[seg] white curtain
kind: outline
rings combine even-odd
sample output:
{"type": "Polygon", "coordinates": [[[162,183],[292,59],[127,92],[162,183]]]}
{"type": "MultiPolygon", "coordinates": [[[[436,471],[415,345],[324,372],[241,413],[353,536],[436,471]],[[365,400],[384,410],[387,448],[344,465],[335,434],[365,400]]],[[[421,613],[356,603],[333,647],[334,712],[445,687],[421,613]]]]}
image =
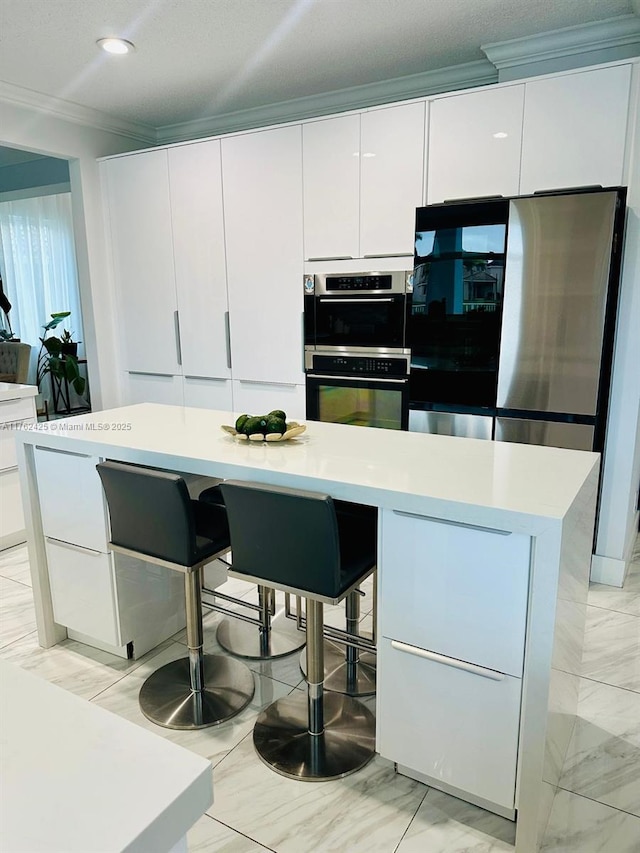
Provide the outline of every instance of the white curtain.
{"type": "MultiPolygon", "coordinates": [[[[52,195],[0,202],[0,266],[5,292],[12,306],[9,317],[14,335],[33,347],[29,382],[35,385],[35,366],[44,324],[50,320],[51,313],[70,310],[71,315],[63,321],[54,333],[59,335],[63,328],[73,332],[74,341],[83,341],[81,308],[80,304],[72,220],[70,192],[52,195]]],[[[84,347],[79,346],[79,357],[83,357],[84,347]]]]}

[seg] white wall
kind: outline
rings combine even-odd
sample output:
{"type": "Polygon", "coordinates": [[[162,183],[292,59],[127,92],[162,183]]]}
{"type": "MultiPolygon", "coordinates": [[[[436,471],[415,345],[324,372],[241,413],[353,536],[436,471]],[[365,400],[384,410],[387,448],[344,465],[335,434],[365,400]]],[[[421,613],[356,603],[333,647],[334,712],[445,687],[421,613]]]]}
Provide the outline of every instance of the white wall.
{"type": "Polygon", "coordinates": [[[142,147],[141,141],[122,134],[86,126],[18,103],[0,102],[0,144],[69,160],[79,282],[92,403],[94,409],[108,408],[119,404],[118,370],[115,301],[108,279],[100,182],[96,158],[142,147]]]}

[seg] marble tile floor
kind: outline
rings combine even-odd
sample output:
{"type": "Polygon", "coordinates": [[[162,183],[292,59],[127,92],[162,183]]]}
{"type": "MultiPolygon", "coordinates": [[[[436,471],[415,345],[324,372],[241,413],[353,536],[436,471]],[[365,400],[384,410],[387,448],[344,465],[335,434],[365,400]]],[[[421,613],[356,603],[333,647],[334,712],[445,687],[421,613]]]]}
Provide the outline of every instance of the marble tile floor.
{"type": "MultiPolygon", "coordinates": [[[[378,756],[361,772],[334,782],[311,784],[284,779],[265,767],[254,753],[251,731],[257,713],[274,699],[302,687],[297,654],[269,662],[248,662],[255,675],[256,693],[250,705],[234,719],[218,727],[197,732],[178,732],[154,726],[139,712],[137,696],[142,680],[161,664],[185,654],[183,631],[137,661],[126,661],[69,639],[47,651],[37,644],[26,547],[20,546],[0,552],[0,655],[81,696],[210,759],[213,764],[215,803],[188,834],[190,852],[254,853],[259,850],[280,853],[508,853],[514,849],[514,824],[393,772],[392,763],[378,756]]],[[[540,853],[640,853],[640,541],[639,537],[633,563],[623,589],[591,585],[578,715],[540,853]]],[[[205,617],[206,651],[220,651],[214,633],[221,616],[210,611],[205,617]]],[[[361,612],[363,631],[371,630],[371,581],[365,584],[361,612]]],[[[231,594],[252,599],[253,588],[231,580],[224,589],[231,594]]],[[[335,608],[326,613],[329,623],[343,625],[343,609],[335,608]]],[[[374,710],[374,698],[364,700],[374,710]]]]}

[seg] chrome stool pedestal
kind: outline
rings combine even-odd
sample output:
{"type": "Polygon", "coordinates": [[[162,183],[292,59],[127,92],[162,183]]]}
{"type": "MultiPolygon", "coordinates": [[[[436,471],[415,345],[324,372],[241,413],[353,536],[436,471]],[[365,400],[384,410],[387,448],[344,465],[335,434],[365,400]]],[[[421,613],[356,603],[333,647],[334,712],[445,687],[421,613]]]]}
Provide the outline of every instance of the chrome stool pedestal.
{"type": "Polygon", "coordinates": [[[259,623],[242,621],[231,618],[224,619],[218,627],[216,637],[221,647],[230,653],[248,659],[268,660],[292,654],[305,646],[305,636],[281,613],[274,619],[272,615],[275,609],[275,590],[263,585],[258,585],[259,613],[259,623]]]}
{"type": "Polygon", "coordinates": [[[364,767],[375,755],[375,718],[366,706],[351,697],[334,693],[324,694],[323,687],[324,670],[323,637],[323,603],[307,598],[307,652],[309,676],[308,695],[296,693],[275,701],[259,715],[254,728],[254,745],[261,760],[283,776],[304,781],[325,781],[346,776],[364,767]]]}

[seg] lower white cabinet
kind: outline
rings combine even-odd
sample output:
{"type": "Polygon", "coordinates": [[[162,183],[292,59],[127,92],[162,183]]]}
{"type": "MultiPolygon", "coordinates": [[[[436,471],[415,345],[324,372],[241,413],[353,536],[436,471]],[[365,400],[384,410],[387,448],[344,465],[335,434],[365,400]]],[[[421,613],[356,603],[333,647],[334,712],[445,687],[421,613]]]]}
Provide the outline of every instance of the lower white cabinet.
{"type": "Polygon", "coordinates": [[[10,383],[0,383],[2,387],[0,402],[0,549],[11,547],[25,541],[26,537],[18,471],[15,440],[16,431],[26,429],[36,422],[35,396],[36,388],[32,388],[33,395],[25,396],[17,396],[23,393],[23,386],[17,386],[10,383]]]}
{"type": "Polygon", "coordinates": [[[382,638],[378,645],[378,668],[377,749],[381,755],[430,779],[436,788],[439,782],[447,789],[454,788],[507,810],[514,809],[521,692],[521,680],[505,675],[490,677],[454,665],[421,657],[421,650],[382,638]]]}
{"type": "Polygon", "coordinates": [[[86,643],[108,648],[115,654],[138,657],[185,626],[184,575],[136,558],[128,558],[108,551],[109,525],[107,507],[97,469],[98,457],[36,447],[34,453],[40,509],[51,589],[54,619],[75,637],[86,643]]]}
{"type": "Polygon", "coordinates": [[[55,621],[66,627],[105,643],[118,647],[124,645],[118,620],[112,562],[112,555],[94,551],[71,544],[47,538],[46,549],[55,621]]]}
{"type": "Polygon", "coordinates": [[[124,395],[124,404],[127,405],[146,402],[173,405],[183,405],[183,379],[181,375],[176,375],[129,372],[124,375],[125,384],[124,395]]]}
{"type": "Polygon", "coordinates": [[[288,419],[301,420],[305,418],[306,411],[305,398],[305,385],[233,380],[233,408],[236,413],[265,414],[274,409],[282,409],[286,414],[288,419]]]}
{"type": "Polygon", "coordinates": [[[183,388],[184,396],[184,406],[191,407],[233,411],[233,403],[232,382],[228,379],[216,379],[185,376],[183,388]]]}
{"type": "Polygon", "coordinates": [[[467,524],[459,524],[412,513],[383,509],[380,514],[379,573],[380,590],[377,701],[377,747],[381,755],[397,763],[406,773],[506,816],[514,816],[523,664],[526,637],[531,541],[528,536],[467,524]]]}

